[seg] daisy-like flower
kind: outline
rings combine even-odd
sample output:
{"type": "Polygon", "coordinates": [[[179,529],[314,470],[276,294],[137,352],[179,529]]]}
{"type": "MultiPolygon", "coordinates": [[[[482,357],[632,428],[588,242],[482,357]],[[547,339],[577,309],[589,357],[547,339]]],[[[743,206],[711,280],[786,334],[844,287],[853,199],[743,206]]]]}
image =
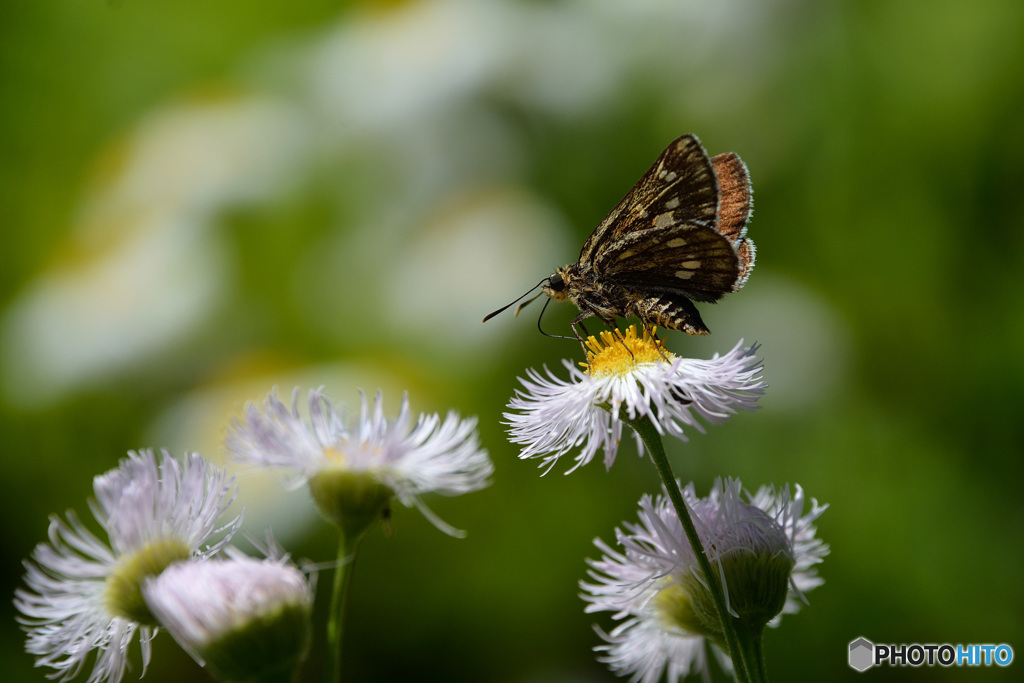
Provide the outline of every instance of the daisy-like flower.
{"type": "Polygon", "coordinates": [[[421,502],[423,493],[457,495],[487,487],[493,467],[486,451],[479,447],[475,418],[461,419],[451,411],[442,422],[438,414],[420,415],[413,425],[407,395],[403,397],[401,412],[393,422],[385,418],[379,391],[371,408],[363,394],[358,422],[350,427],[336,406],[319,389],[308,392],[309,422],[304,421],[299,411],[299,389],[294,390],[290,410],[271,391],[261,409],[251,403],[246,406],[244,419],[234,419],[225,442],[234,459],[240,463],[292,471],[294,487],[307,483],[320,510],[348,534],[358,535],[386,510],[392,496],[408,507],[415,506],[439,529],[455,537],[463,534],[441,520],[421,502]]]}
{"type": "MultiPolygon", "coordinates": [[[[761,363],[755,357],[757,346],[742,347],[742,340],[728,354],[707,360],[678,358],[645,331],[639,338],[633,325],[623,333],[606,331],[587,340],[589,366],[584,372],[567,360],[563,361],[571,376],[566,382],[545,368],[544,375],[530,368],[508,406],[512,411],[504,414],[511,442],[522,445],[520,459],[538,457],[548,472],[560,457],[577,448],[581,449],[570,472],[591,461],[598,449],[603,449],[605,467],[612,467],[621,439],[624,421],[648,418],[659,432],[686,441],[684,425],[701,432],[705,430],[698,417],[711,424],[721,423],[740,410],[755,410],[758,397],[764,393],[765,383],[760,377],[761,363]]],[[[634,432],[639,453],[645,453],[641,438],[634,432]]]]}
{"type": "Polygon", "coordinates": [[[312,591],[306,577],[284,557],[260,560],[236,554],[229,559],[190,561],[175,563],[145,585],[144,594],[150,609],[175,640],[218,680],[259,682],[290,681],[308,652],[311,636],[312,591]]]}
{"type": "Polygon", "coordinates": [[[109,540],[105,541],[90,531],[73,512],[67,512],[67,521],[51,516],[48,543],[39,544],[25,565],[28,590],[16,589],[15,605],[22,615],[19,619],[27,633],[26,650],[37,657],[37,665],[55,668],[52,676],[67,680],[77,675],[94,649],[96,660],[88,681],[120,682],[128,665],[127,651],[137,631],[141,645],[143,672],[148,664],[157,624],[142,597],[142,584],[176,561],[208,557],[222,548],[241,524],[240,516],[222,526],[218,520],[234,499],[235,485],[225,472],[206,463],[199,454],[188,454],[182,463],[163,451],[159,457],[149,450],[129,453],[118,468],[94,479],[95,501],[90,503],[93,514],[109,540]],[[212,538],[219,532],[227,532],[217,541],[212,538]]]}
{"type": "MultiPolygon", "coordinates": [[[[616,673],[644,683],[656,683],[665,672],[670,682],[695,672],[707,676],[706,648],[709,643],[724,668],[732,668],[728,658],[721,649],[722,633],[711,598],[703,582],[698,564],[671,501],[664,495],[644,496],[640,502],[640,524],[626,524],[615,532],[621,553],[599,539],[594,542],[604,555],[600,561],[588,560],[591,582],[581,582],[587,612],[610,611],[619,623],[611,632],[597,631],[606,642],[594,649],[606,653],[599,658],[616,673]]],[[[780,615],[799,611],[805,592],[823,583],[815,569],[830,549],[816,536],[814,521],[827,509],[812,499],[809,512],[803,513],[806,500],[799,485],[791,496],[788,486],[778,490],[765,486],[744,502],[739,480],[717,481],[708,497],[698,498],[691,483],[683,492],[711,566],[724,580],[727,607],[733,618],[742,622],[746,632],[759,632],[766,625],[777,625],[780,615]]]]}

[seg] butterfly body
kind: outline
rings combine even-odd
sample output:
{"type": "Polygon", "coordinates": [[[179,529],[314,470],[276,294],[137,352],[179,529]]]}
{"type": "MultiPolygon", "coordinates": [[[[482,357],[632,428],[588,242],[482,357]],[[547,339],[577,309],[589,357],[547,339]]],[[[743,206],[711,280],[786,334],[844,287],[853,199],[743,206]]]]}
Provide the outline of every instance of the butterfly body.
{"type": "Polygon", "coordinates": [[[557,269],[542,286],[542,292],[555,301],[570,301],[581,310],[571,324],[578,339],[583,339],[575,327],[588,317],[596,317],[613,327],[615,318],[638,317],[645,327],[657,326],[697,335],[709,333],[693,302],[713,302],[743,286],[755,261],[754,243],[745,236],[752,203],[748,171],[738,156],[730,153],[710,158],[695,135],[684,135],[673,142],[588,238],[577,262],[557,269]]]}

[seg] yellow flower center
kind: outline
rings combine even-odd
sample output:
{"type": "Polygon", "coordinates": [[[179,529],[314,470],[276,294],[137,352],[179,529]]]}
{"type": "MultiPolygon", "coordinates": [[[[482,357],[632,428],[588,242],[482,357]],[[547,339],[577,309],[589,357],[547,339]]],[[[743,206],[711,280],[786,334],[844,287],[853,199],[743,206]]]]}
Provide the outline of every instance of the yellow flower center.
{"type": "Polygon", "coordinates": [[[683,585],[670,576],[663,579],[657,593],[652,599],[650,604],[654,608],[663,628],[668,631],[690,635],[700,635],[715,639],[719,635],[715,627],[718,622],[716,614],[703,614],[707,600],[706,589],[695,580],[686,581],[683,585]]]}
{"type": "Polygon", "coordinates": [[[589,363],[580,363],[582,367],[587,367],[592,377],[596,377],[609,374],[624,374],[634,371],[638,365],[669,361],[676,356],[664,348],[663,342],[653,337],[656,332],[656,327],[649,333],[645,328],[641,337],[637,337],[636,326],[631,324],[624,333],[617,330],[600,332],[600,339],[590,336],[586,341],[589,363]]]}
{"type": "Polygon", "coordinates": [[[348,459],[345,452],[335,446],[328,446],[323,449],[323,454],[325,458],[331,465],[340,466],[346,465],[348,459]]]}

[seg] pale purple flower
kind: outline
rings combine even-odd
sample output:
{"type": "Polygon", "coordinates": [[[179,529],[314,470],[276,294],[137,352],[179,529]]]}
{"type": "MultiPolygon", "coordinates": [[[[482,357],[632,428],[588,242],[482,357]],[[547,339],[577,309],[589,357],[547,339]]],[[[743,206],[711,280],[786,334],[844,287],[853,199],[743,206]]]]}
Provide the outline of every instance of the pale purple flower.
{"type": "MultiPolygon", "coordinates": [[[[709,602],[697,562],[675,510],[665,494],[653,498],[646,494],[640,501],[639,524],[627,523],[615,533],[620,552],[599,539],[594,542],[604,555],[599,561],[588,561],[590,581],[581,582],[587,612],[609,611],[618,623],[610,632],[597,631],[606,642],[595,649],[604,653],[600,658],[616,673],[637,682],[654,683],[666,675],[670,683],[692,673],[707,675],[706,651],[710,645],[724,667],[732,666],[716,644],[718,632],[701,619],[701,604],[709,602]]],[[[791,497],[788,486],[778,490],[764,486],[744,502],[739,480],[718,480],[707,498],[697,498],[692,483],[682,491],[713,569],[725,576],[726,607],[735,616],[746,614],[778,586],[783,592],[769,601],[773,610],[782,609],[768,624],[776,626],[782,614],[799,611],[805,592],[823,583],[816,570],[829,548],[817,537],[814,522],[826,508],[811,500],[810,510],[804,514],[805,498],[799,485],[791,497]]]]}
{"type": "Polygon", "coordinates": [[[435,516],[420,499],[425,494],[457,495],[477,490],[489,485],[493,467],[486,451],[479,446],[475,418],[461,419],[452,411],[443,420],[436,414],[419,416],[413,421],[407,396],[403,396],[401,409],[396,419],[388,420],[384,414],[382,397],[379,392],[371,408],[363,394],[358,418],[353,425],[347,421],[339,408],[318,389],[310,391],[308,397],[308,421],[299,412],[299,392],[297,388],[293,393],[290,410],[272,391],[260,407],[248,403],[243,419],[235,419],[226,438],[227,448],[238,463],[289,470],[296,487],[325,472],[345,472],[365,476],[388,488],[402,504],[418,508],[439,529],[453,535],[462,534],[435,516]]]}
{"type": "MultiPolygon", "coordinates": [[[[757,399],[764,393],[765,383],[760,376],[761,364],[755,355],[758,346],[742,347],[742,340],[729,353],[706,360],[677,358],[646,334],[638,338],[633,325],[620,337],[604,331],[600,342],[591,337],[588,345],[593,352],[586,372],[564,359],[570,379],[564,380],[545,368],[544,375],[530,368],[508,405],[510,411],[504,414],[511,441],[522,446],[519,458],[541,458],[541,466],[550,470],[561,456],[578,449],[570,472],[592,460],[598,450],[603,450],[605,467],[612,467],[622,436],[624,421],[647,417],[659,432],[686,441],[685,426],[703,433],[703,422],[719,424],[740,410],[755,410],[757,399]]],[[[642,441],[634,432],[639,453],[644,453],[642,441]]]]}
{"type": "Polygon", "coordinates": [[[220,680],[263,680],[268,671],[281,672],[280,680],[285,680],[290,672],[294,672],[306,656],[311,638],[311,616],[313,593],[308,579],[284,557],[270,557],[261,560],[234,553],[232,557],[180,562],[172,565],[144,585],[144,595],[150,610],[181,646],[220,680]]]}
{"type": "Polygon", "coordinates": [[[36,665],[54,668],[50,677],[68,680],[76,676],[95,650],[95,662],[87,683],[120,681],[129,665],[127,651],[138,631],[144,671],[149,662],[156,624],[141,598],[141,584],[175,561],[207,557],[220,550],[242,523],[239,516],[225,524],[218,521],[234,498],[235,485],[225,472],[208,464],[197,454],[187,454],[181,463],[164,451],[158,456],[146,450],[129,453],[118,468],[94,479],[95,501],[89,505],[107,539],[98,538],[71,510],[66,514],[67,522],[53,515],[49,529],[49,542],[39,544],[25,563],[27,589],[16,589],[15,605],[22,615],[19,619],[27,633],[26,650],[37,657],[36,665]]]}

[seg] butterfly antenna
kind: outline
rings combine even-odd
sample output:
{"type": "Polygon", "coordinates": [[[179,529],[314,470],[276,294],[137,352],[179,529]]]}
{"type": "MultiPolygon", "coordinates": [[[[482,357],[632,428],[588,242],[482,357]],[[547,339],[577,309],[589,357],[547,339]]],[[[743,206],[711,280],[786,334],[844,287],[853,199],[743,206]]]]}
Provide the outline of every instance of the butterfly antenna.
{"type": "Polygon", "coordinates": [[[549,279],[550,278],[544,278],[536,285],[515,300],[484,317],[482,322],[486,323],[490,319],[498,315],[527,296],[549,279]]]}

